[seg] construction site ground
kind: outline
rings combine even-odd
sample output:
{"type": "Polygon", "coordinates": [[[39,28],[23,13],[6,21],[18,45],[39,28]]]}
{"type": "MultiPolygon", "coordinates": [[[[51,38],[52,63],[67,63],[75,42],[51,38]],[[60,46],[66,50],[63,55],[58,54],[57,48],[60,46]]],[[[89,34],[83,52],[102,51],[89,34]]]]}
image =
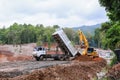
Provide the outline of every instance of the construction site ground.
{"type": "MultiPolygon", "coordinates": [[[[21,46],[5,45],[1,45],[0,48],[0,80],[95,80],[102,79],[99,77],[108,76],[109,76],[116,80],[120,78],[119,74],[120,72],[120,65],[115,66],[109,70],[108,69],[108,73],[106,70],[107,66],[107,63],[105,59],[101,58],[96,58],[92,59],[91,57],[85,56],[79,56],[69,61],[55,61],[51,59],[46,60],[42,61],[34,61],[36,60],[32,57],[32,53],[33,49],[36,45],[33,43],[29,44],[25,44],[20,47],[21,46]],[[105,72],[105,73],[101,75],[101,72],[105,72]]],[[[54,50],[55,46],[54,44],[51,49],[52,50],[54,50]]],[[[52,51],[48,52],[51,53],[55,53],[52,51]]],[[[47,46],[46,44],[45,47],[47,46]]]]}

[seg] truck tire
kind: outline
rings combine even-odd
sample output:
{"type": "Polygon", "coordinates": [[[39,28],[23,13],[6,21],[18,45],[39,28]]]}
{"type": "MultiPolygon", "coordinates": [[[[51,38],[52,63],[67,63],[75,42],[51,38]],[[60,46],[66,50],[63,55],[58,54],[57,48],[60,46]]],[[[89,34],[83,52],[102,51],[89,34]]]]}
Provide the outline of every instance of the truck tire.
{"type": "Polygon", "coordinates": [[[36,61],[39,61],[40,59],[40,57],[35,57],[36,61]]]}
{"type": "Polygon", "coordinates": [[[71,60],[70,59],[70,56],[68,55],[66,56],[65,56],[64,60],[67,61],[71,60]]]}
{"type": "Polygon", "coordinates": [[[63,61],[64,59],[65,58],[61,56],[60,58],[59,56],[59,60],[63,61]]]}
{"type": "Polygon", "coordinates": [[[66,60],[64,61],[69,61],[71,59],[68,57],[64,59],[66,60]]]}
{"type": "Polygon", "coordinates": [[[40,56],[40,60],[43,60],[44,58],[44,56],[40,56]]]}

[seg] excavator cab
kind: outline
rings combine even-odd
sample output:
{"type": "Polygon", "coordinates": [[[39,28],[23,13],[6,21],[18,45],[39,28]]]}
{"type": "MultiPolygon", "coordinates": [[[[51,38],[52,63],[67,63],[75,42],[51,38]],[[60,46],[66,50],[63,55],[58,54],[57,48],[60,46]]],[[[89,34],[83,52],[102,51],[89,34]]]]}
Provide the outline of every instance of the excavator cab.
{"type": "Polygon", "coordinates": [[[93,49],[95,48],[90,48],[90,46],[87,50],[87,55],[89,56],[98,57],[99,56],[96,51],[96,50],[93,49]]]}
{"type": "Polygon", "coordinates": [[[94,50],[94,48],[88,48],[87,51],[88,53],[92,53],[94,50]]]}

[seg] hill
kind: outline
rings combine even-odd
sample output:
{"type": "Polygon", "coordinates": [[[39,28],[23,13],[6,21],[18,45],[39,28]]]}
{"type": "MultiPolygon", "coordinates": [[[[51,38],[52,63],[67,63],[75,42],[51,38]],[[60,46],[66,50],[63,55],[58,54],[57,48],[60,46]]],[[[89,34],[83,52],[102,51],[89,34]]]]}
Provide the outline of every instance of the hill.
{"type": "Polygon", "coordinates": [[[79,29],[85,33],[83,34],[89,33],[94,35],[94,32],[96,28],[100,28],[101,26],[101,24],[95,24],[97,25],[92,25],[88,26],[84,25],[79,27],[73,27],[74,30],[79,30],[79,29]]]}

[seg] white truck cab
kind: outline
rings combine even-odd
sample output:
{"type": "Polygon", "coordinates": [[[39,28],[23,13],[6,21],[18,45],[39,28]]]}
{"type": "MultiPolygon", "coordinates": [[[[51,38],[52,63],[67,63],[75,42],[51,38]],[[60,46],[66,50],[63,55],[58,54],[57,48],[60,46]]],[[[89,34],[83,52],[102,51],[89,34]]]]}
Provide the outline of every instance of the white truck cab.
{"type": "Polygon", "coordinates": [[[35,47],[33,50],[33,54],[32,52],[33,58],[34,56],[36,60],[39,61],[40,58],[42,60],[44,56],[46,53],[46,49],[44,47],[40,46],[37,46],[39,47],[35,47]]]}

